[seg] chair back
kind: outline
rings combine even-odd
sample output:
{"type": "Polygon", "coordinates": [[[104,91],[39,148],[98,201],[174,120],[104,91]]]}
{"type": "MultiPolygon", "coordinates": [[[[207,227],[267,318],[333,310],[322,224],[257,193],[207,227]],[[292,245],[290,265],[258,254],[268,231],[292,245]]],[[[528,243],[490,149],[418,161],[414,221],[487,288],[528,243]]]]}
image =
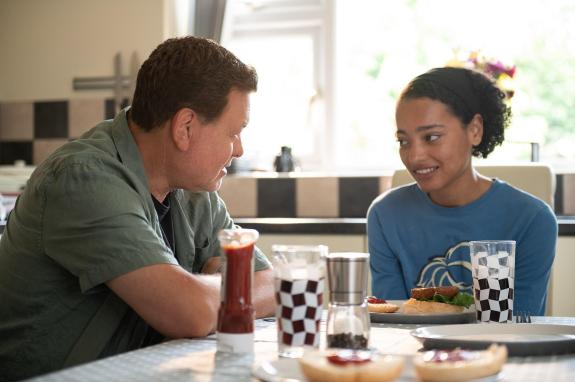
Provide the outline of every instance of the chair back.
{"type": "MultiPolygon", "coordinates": [[[[550,166],[540,163],[524,163],[526,164],[508,165],[482,165],[474,166],[477,171],[481,174],[491,178],[497,178],[506,182],[544,201],[553,209],[554,205],[555,185],[555,176],[550,166]]],[[[392,186],[393,188],[414,182],[414,180],[405,168],[400,170],[396,170],[392,178],[392,186]]],[[[550,316],[552,312],[553,278],[553,271],[549,279],[546,314],[550,316]]]]}
{"type": "MultiPolygon", "coordinates": [[[[497,178],[533,195],[546,202],[552,209],[554,205],[555,183],[555,176],[550,166],[542,163],[524,163],[526,164],[508,165],[479,165],[474,168],[481,174],[491,178],[497,178]]],[[[392,178],[392,187],[396,187],[414,182],[414,180],[406,169],[396,170],[392,178]]]]}

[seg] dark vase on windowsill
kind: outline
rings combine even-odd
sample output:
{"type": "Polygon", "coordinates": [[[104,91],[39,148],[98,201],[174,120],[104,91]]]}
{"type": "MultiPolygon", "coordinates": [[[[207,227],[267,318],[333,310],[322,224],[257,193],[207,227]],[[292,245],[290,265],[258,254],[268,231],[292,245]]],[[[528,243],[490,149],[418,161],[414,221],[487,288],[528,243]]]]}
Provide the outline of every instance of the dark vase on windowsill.
{"type": "Polygon", "coordinates": [[[275,157],[274,164],[274,168],[276,172],[289,172],[294,171],[294,160],[291,152],[291,148],[286,146],[281,146],[281,153],[275,157]]]}

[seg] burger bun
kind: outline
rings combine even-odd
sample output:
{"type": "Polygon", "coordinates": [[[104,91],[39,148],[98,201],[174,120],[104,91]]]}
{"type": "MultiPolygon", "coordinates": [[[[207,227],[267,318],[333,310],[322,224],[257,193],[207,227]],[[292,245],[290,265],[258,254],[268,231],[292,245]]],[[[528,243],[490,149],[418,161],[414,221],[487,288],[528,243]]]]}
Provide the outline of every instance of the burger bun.
{"type": "Polygon", "coordinates": [[[471,359],[467,360],[445,361],[441,362],[425,361],[426,353],[418,354],[414,359],[414,365],[416,373],[421,380],[433,382],[447,382],[477,379],[497,374],[502,368],[507,359],[507,347],[493,344],[487,350],[479,351],[465,351],[471,354],[471,359]]]}
{"type": "Polygon", "coordinates": [[[457,313],[461,313],[466,309],[462,306],[459,306],[440,302],[428,301],[422,301],[412,298],[403,303],[403,313],[408,314],[442,314],[457,313]]]}
{"type": "Polygon", "coordinates": [[[300,368],[307,380],[311,382],[384,382],[396,380],[401,375],[404,363],[404,358],[397,356],[389,356],[373,355],[372,361],[366,363],[338,365],[332,363],[328,360],[328,356],[335,354],[337,350],[332,351],[314,351],[307,353],[303,357],[298,360],[300,368]]]}

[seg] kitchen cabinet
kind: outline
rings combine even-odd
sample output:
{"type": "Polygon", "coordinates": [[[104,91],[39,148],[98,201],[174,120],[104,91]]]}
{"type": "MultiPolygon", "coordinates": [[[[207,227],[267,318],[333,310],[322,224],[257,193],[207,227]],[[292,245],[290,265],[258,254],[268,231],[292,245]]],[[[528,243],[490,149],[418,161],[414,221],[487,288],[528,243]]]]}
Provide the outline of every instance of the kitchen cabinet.
{"type": "Polygon", "coordinates": [[[551,281],[550,294],[551,312],[553,316],[575,316],[575,299],[572,292],[575,291],[575,278],[572,276],[575,269],[575,237],[571,236],[560,236],[558,240],[557,250],[552,272],[552,277],[551,281]]]}

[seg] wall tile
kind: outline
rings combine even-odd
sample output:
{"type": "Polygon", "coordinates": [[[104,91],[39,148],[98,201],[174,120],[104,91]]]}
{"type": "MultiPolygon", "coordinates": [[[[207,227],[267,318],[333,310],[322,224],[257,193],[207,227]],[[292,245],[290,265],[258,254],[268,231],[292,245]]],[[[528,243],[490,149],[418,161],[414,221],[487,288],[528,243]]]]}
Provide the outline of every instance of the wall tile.
{"type": "Polygon", "coordinates": [[[227,176],[229,177],[224,178],[222,185],[218,193],[225,202],[229,212],[232,218],[239,217],[257,217],[257,179],[253,178],[227,176]]]}
{"type": "Polygon", "coordinates": [[[104,103],[102,99],[88,99],[84,100],[69,100],[69,138],[77,138],[100,122],[105,118],[104,103]]]}
{"type": "Polygon", "coordinates": [[[116,111],[115,113],[114,100],[112,99],[106,99],[105,102],[105,119],[112,119],[115,117],[116,111]]]}
{"type": "Polygon", "coordinates": [[[34,102],[34,138],[68,138],[69,133],[68,124],[68,101],[50,101],[46,102],[34,102]]]}
{"type": "Polygon", "coordinates": [[[365,217],[368,208],[373,200],[379,195],[380,185],[380,179],[377,177],[350,177],[348,178],[339,178],[339,203],[340,217],[365,217]]]}
{"type": "Polygon", "coordinates": [[[575,215],[575,174],[563,174],[563,209],[562,213],[565,215],[575,215]]]}
{"type": "Polygon", "coordinates": [[[557,215],[563,215],[563,193],[564,189],[563,182],[563,174],[556,174],[555,177],[555,189],[553,201],[553,207],[556,214],[557,215]]]}
{"type": "Polygon", "coordinates": [[[339,197],[338,182],[337,178],[333,177],[325,177],[321,178],[296,178],[296,217],[339,217],[339,206],[338,201],[339,197]]]}
{"type": "Polygon", "coordinates": [[[43,161],[53,152],[58,148],[69,141],[65,139],[36,139],[33,144],[33,164],[36,165],[40,164],[43,161]]]}
{"type": "Polygon", "coordinates": [[[0,164],[5,165],[13,165],[16,160],[24,160],[28,165],[32,164],[32,141],[20,141],[16,142],[0,142],[0,164]]]}
{"type": "Polygon", "coordinates": [[[257,181],[258,217],[296,217],[295,198],[295,179],[291,178],[259,178],[257,181]]]}
{"type": "Polygon", "coordinates": [[[32,140],[34,136],[34,108],[32,102],[8,102],[4,103],[0,103],[0,140],[15,141],[32,140]]]}
{"type": "MultiPolygon", "coordinates": [[[[112,119],[116,116],[115,103],[114,99],[109,98],[105,100],[105,119],[112,119]]],[[[127,98],[124,98],[121,104],[121,109],[127,107],[129,103],[127,98]]]]}

